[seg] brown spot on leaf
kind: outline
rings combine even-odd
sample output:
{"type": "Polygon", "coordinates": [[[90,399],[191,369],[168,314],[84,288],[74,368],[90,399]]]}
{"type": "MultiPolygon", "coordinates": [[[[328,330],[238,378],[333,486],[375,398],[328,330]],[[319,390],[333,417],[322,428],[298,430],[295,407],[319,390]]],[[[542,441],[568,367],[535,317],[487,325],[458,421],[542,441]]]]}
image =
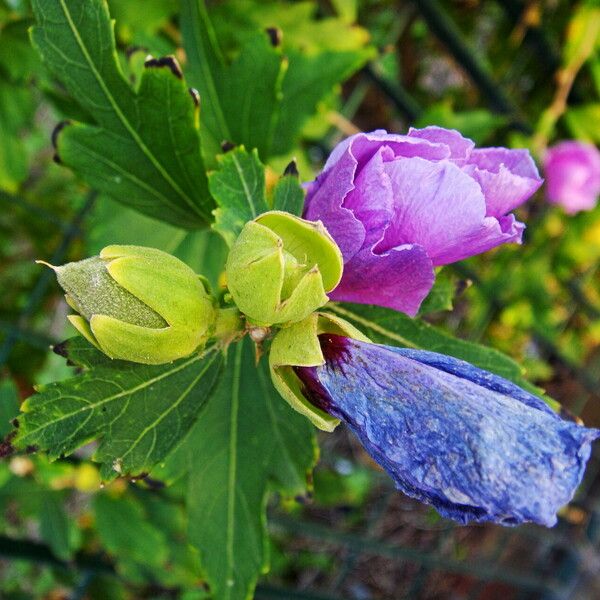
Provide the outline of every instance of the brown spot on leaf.
{"type": "Polygon", "coordinates": [[[183,79],[183,74],[179,64],[177,60],[174,56],[165,56],[167,57],[155,58],[150,58],[145,61],[144,66],[147,68],[162,68],[167,67],[178,79],[183,79]]]}
{"type": "Polygon", "coordinates": [[[67,345],[67,340],[64,341],[59,343],[52,346],[51,348],[54,353],[65,358],[68,358],[67,345]]]}
{"type": "Polygon", "coordinates": [[[226,153],[232,150],[236,147],[236,144],[230,141],[225,140],[221,142],[221,150],[226,153]]]}
{"type": "MultiPolygon", "coordinates": [[[[57,149],[58,139],[59,134],[64,128],[73,122],[67,119],[62,121],[57,124],[52,132],[51,137],[51,141],[54,148],[57,149]]],[[[57,156],[55,155],[55,161],[57,156]]]]}
{"type": "Polygon", "coordinates": [[[285,168],[283,174],[285,176],[290,176],[299,177],[299,172],[297,167],[297,163],[295,159],[293,159],[285,168]]]}
{"type": "Polygon", "coordinates": [[[265,29],[265,30],[273,47],[280,47],[282,40],[282,32],[279,28],[273,27],[269,27],[265,29]]]}
{"type": "Polygon", "coordinates": [[[198,91],[194,88],[190,87],[188,90],[193,100],[196,107],[200,107],[200,95],[198,91]]]}
{"type": "Polygon", "coordinates": [[[0,458],[5,458],[11,456],[16,450],[12,443],[12,441],[16,435],[17,431],[11,431],[0,443],[0,458]]]}

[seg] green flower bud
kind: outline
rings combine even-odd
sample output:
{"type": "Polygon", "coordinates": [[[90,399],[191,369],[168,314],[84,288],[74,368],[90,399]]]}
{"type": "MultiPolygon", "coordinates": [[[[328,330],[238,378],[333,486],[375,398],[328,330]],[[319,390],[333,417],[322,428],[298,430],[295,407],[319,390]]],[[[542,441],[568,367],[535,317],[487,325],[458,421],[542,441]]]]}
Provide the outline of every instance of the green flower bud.
{"type": "Polygon", "coordinates": [[[161,364],[187,356],[204,344],[213,328],[215,317],[213,303],[200,278],[190,268],[177,258],[156,249],[137,246],[124,246],[112,245],[103,249],[99,256],[53,268],[69,305],[80,314],[67,317],[80,333],[100,350],[112,358],[148,364],[161,364]]]}
{"type": "Polygon", "coordinates": [[[226,266],[227,286],[238,308],[253,324],[266,326],[300,321],[327,302],[328,298],[326,294],[337,286],[342,276],[343,260],[340,250],[321,222],[311,222],[284,212],[272,211],[263,214],[245,225],[230,251],[226,266]]]}
{"type": "Polygon", "coordinates": [[[302,393],[301,384],[292,367],[301,366],[307,367],[324,365],[325,361],[317,336],[324,333],[330,333],[369,342],[368,338],[352,325],[343,319],[328,313],[313,313],[305,319],[279,331],[272,342],[269,355],[269,363],[272,381],[275,387],[284,399],[297,411],[304,415],[319,429],[330,432],[339,424],[339,420],[316,407],[308,401],[302,393]]]}

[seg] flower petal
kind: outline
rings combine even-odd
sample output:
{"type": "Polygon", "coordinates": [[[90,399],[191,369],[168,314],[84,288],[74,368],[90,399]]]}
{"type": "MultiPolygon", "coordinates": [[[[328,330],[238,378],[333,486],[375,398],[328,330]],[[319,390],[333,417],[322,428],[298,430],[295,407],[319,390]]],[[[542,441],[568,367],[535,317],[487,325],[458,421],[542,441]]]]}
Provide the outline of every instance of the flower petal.
{"type": "Polygon", "coordinates": [[[431,126],[421,129],[410,128],[407,136],[428,140],[433,143],[446,145],[449,149],[450,153],[449,157],[455,162],[461,163],[467,160],[475,146],[473,141],[462,136],[457,130],[451,129],[450,130],[435,126],[431,126]]]}
{"type": "Polygon", "coordinates": [[[548,200],[552,203],[562,205],[568,214],[573,214],[581,210],[590,210],[596,205],[600,189],[600,153],[596,147],[590,144],[576,141],[564,141],[549,149],[544,158],[544,169],[547,180],[547,192],[548,200]]]}
{"type": "Polygon", "coordinates": [[[540,177],[536,166],[528,151],[520,149],[514,150],[503,148],[474,149],[464,170],[480,184],[486,200],[486,215],[500,218],[526,201],[541,185],[543,181],[540,177]]]}
{"type": "Polygon", "coordinates": [[[372,457],[390,474],[399,489],[410,496],[432,505],[444,516],[462,523],[492,521],[506,526],[530,521],[550,526],[556,524],[556,511],[571,499],[581,480],[593,441],[600,436],[600,431],[579,426],[543,409],[525,393],[515,393],[508,382],[501,385],[494,376],[487,377],[455,361],[324,334],[320,340],[326,361],[325,366],[294,369],[304,384],[306,397],[316,405],[346,422],[372,457]]]}
{"type": "Polygon", "coordinates": [[[391,180],[394,202],[394,217],[385,234],[384,241],[378,246],[379,251],[399,244],[416,243],[425,248],[434,265],[446,264],[476,253],[471,248],[478,243],[478,237],[484,229],[485,200],[478,184],[454,164],[448,161],[433,162],[417,157],[397,160],[385,164],[385,169],[391,180]]]}
{"type": "Polygon", "coordinates": [[[385,171],[384,162],[394,159],[392,150],[387,146],[381,146],[373,156],[356,176],[354,183],[354,189],[347,194],[344,203],[344,207],[351,210],[355,216],[365,227],[366,234],[363,246],[370,248],[382,239],[385,231],[393,216],[394,204],[390,179],[385,171]]]}
{"type": "Polygon", "coordinates": [[[421,303],[430,291],[435,278],[431,261],[422,247],[415,245],[405,245],[390,249],[384,253],[377,254],[367,247],[358,253],[346,264],[341,282],[335,290],[328,295],[332,300],[371,304],[375,304],[400,311],[412,316],[416,315],[421,303]]]}
{"type": "Polygon", "coordinates": [[[344,151],[338,159],[334,170],[324,171],[309,188],[303,217],[308,220],[316,221],[321,220],[339,247],[346,261],[352,257],[363,245],[365,238],[365,227],[354,215],[352,211],[343,206],[345,197],[354,187],[354,178],[357,166],[357,162],[349,151],[344,151]]]}

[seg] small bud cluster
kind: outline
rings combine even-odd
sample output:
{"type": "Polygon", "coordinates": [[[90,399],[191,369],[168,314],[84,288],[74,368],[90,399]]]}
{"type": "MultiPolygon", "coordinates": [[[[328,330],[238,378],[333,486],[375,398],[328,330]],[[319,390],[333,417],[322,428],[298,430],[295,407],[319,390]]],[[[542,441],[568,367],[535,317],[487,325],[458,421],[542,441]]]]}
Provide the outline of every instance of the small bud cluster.
{"type": "Polygon", "coordinates": [[[90,342],[111,358],[149,364],[167,363],[202,350],[209,338],[218,338],[226,345],[244,332],[243,319],[250,337],[257,343],[262,343],[272,333],[272,327],[281,328],[303,320],[328,301],[327,293],[337,286],[342,274],[342,256],[337,246],[320,222],[313,223],[284,212],[271,211],[246,224],[232,248],[226,266],[226,281],[234,306],[219,308],[202,278],[180,260],[160,250],[137,246],[107,246],[97,256],[53,268],[68,304],[78,313],[68,317],[73,326],[90,342]]]}

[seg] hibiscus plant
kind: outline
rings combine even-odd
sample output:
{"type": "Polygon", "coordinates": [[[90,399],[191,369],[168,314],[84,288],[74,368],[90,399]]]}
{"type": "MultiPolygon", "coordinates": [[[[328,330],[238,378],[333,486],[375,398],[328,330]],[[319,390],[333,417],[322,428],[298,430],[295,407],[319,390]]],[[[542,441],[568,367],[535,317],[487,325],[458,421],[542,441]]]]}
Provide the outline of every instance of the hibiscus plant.
{"type": "MultiPolygon", "coordinates": [[[[237,41],[237,53],[223,47],[203,0],[181,0],[180,23],[184,52],[162,55],[134,49],[126,56],[117,51],[109,8],[103,0],[34,0],[31,39],[68,117],[55,128],[52,138],[56,162],[98,193],[97,203],[118,202],[160,229],[173,244],[106,236],[95,254],[61,264],[42,254],[39,269],[51,269],[65,294],[72,329],[56,350],[76,369],[70,377],[42,385],[23,402],[0,448],[3,457],[33,454],[50,459],[88,456],[98,473],[99,503],[112,501],[111,483],[127,480],[142,488],[184,489],[186,542],[214,600],[249,598],[260,574],[268,568],[265,502],[274,490],[289,498],[306,494],[317,457],[316,430],[330,432],[343,423],[401,492],[430,506],[442,516],[460,523],[489,522],[509,526],[530,522],[550,527],[578,489],[594,442],[600,433],[559,411],[559,405],[525,379],[520,365],[495,350],[451,337],[422,319],[424,307],[441,290],[435,279],[442,267],[508,244],[521,245],[525,226],[513,212],[529,200],[543,183],[529,149],[479,146],[456,130],[433,125],[400,132],[354,132],[334,146],[318,176],[301,177],[293,154],[303,128],[336,86],[372,58],[373,49],[360,37],[345,50],[307,49],[283,40],[278,29],[250,27],[237,41]]],[[[557,148],[547,161],[564,161],[557,148]]],[[[554,202],[561,189],[552,186],[554,202]]]]}

